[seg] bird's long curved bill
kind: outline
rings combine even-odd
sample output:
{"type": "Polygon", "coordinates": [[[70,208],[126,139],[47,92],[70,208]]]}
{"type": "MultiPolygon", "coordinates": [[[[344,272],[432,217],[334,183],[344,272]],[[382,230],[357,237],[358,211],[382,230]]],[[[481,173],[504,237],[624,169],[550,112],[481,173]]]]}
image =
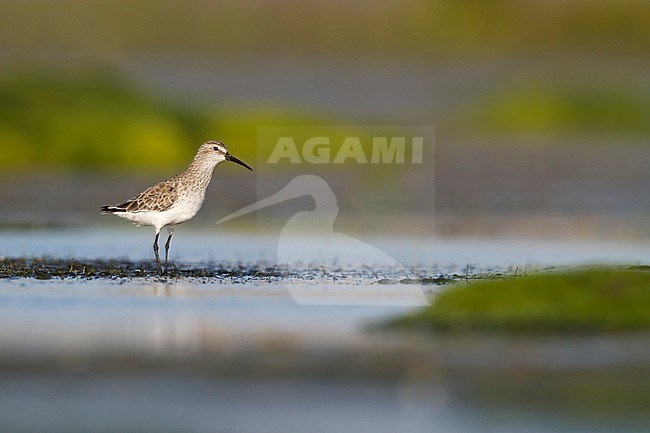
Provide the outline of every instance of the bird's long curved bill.
{"type": "Polygon", "coordinates": [[[251,171],[253,171],[253,169],[248,165],[239,159],[228,153],[226,155],[226,160],[234,162],[250,170],[251,171]]]}
{"type": "Polygon", "coordinates": [[[254,212],[260,209],[305,195],[304,191],[298,190],[290,183],[289,185],[278,192],[266,198],[262,199],[257,202],[247,206],[219,220],[214,224],[219,224],[237,218],[246,214],[254,212]]]}

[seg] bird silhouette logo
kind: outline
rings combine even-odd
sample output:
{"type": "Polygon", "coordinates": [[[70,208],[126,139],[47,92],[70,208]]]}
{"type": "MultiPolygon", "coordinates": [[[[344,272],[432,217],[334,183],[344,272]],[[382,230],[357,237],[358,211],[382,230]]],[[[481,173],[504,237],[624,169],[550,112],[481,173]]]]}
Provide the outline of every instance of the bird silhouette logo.
{"type": "MultiPolygon", "coordinates": [[[[216,225],[258,210],[304,196],[311,196],[316,204],[313,210],[297,212],[287,221],[280,233],[277,250],[278,263],[296,263],[308,258],[336,259],[343,263],[362,263],[379,268],[392,268],[403,267],[398,261],[381,250],[354,237],[334,231],[334,225],[339,210],[335,193],[324,179],[315,175],[302,175],[294,177],[281,191],[243,208],[219,220],[216,225]]],[[[302,282],[286,282],[287,289],[297,303],[307,305],[396,305],[412,306],[430,305],[420,284],[367,284],[360,288],[350,284],[338,284],[334,290],[331,284],[326,287],[302,282]]]]}

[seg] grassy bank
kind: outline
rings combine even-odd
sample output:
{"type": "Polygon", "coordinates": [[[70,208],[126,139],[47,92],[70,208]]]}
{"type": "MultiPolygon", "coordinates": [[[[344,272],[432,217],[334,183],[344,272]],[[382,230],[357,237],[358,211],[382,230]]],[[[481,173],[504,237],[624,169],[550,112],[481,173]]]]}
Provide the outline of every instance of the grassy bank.
{"type": "Polygon", "coordinates": [[[425,310],[397,320],[395,324],[401,326],[432,329],[445,332],[572,333],[594,333],[650,330],[650,270],[645,268],[623,270],[593,269],[495,281],[477,282],[456,286],[440,294],[433,305],[425,310]]]}
{"type": "Polygon", "coordinates": [[[68,69],[35,71],[17,70],[0,76],[0,168],[7,170],[33,169],[38,168],[102,170],[121,169],[168,170],[185,164],[194,154],[198,145],[208,139],[219,139],[231,145],[239,157],[249,161],[255,159],[256,125],[291,124],[302,121],[313,123],[311,118],[281,110],[250,111],[245,113],[180,104],[154,95],[134,86],[120,76],[101,68],[69,68],[68,69]]]}
{"type": "Polygon", "coordinates": [[[619,136],[647,136],[650,132],[650,100],[646,91],[631,87],[606,85],[599,83],[578,85],[574,83],[552,82],[534,82],[522,84],[515,83],[500,89],[494,89],[487,94],[473,100],[455,114],[455,125],[457,129],[468,128],[476,133],[491,134],[532,134],[536,136],[569,136],[579,134],[587,134],[594,136],[601,134],[615,134],[619,136]]]}

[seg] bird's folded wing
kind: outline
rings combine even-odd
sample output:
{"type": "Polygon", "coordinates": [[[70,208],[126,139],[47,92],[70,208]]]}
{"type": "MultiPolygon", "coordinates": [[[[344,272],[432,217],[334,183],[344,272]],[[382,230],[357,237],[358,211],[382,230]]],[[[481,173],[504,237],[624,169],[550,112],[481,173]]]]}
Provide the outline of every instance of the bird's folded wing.
{"type": "Polygon", "coordinates": [[[152,186],[147,189],[135,197],[118,206],[124,208],[126,212],[161,212],[170,208],[178,200],[178,193],[174,179],[170,179],[152,186]]]}

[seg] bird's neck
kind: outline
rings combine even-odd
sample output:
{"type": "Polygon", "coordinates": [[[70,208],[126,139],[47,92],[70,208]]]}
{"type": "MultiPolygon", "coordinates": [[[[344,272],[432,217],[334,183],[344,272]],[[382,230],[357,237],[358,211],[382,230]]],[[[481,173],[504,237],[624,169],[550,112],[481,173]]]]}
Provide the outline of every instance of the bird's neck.
{"type": "Polygon", "coordinates": [[[190,183],[201,189],[206,189],[208,186],[211,180],[214,168],[216,164],[203,161],[195,159],[189,166],[183,174],[184,177],[191,178],[194,182],[190,183]]]}

